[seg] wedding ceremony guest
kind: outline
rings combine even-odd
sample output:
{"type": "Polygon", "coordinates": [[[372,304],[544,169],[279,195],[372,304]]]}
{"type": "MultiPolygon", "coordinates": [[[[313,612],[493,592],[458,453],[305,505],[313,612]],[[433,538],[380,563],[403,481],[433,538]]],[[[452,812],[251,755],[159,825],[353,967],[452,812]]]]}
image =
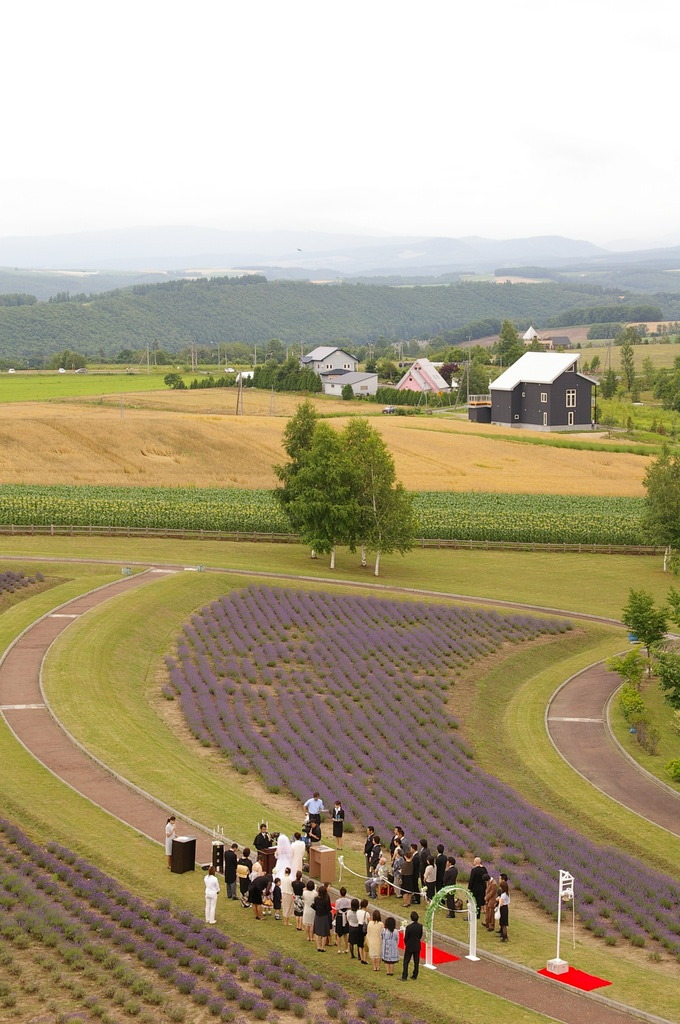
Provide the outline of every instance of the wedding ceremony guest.
{"type": "Polygon", "coordinates": [[[430,855],[427,859],[425,868],[423,874],[423,880],[426,890],[426,897],[428,901],[433,901],[436,891],[436,867],[433,859],[430,855]]]}
{"type": "Polygon", "coordinates": [[[348,945],[349,925],[347,919],[347,913],[351,906],[351,900],[347,895],[346,887],[342,886],[339,891],[339,896],[335,902],[335,926],[338,954],[344,953],[348,953],[348,945]]]}
{"type": "Polygon", "coordinates": [[[290,919],[293,915],[295,894],[293,888],[293,878],[291,868],[287,867],[284,871],[284,873],[281,883],[282,913],[284,926],[288,926],[290,919]]]}
{"type": "Polygon", "coordinates": [[[413,843],[411,845],[413,869],[412,876],[412,901],[414,905],[420,905],[420,900],[421,872],[424,868],[424,864],[421,870],[421,855],[417,844],[413,843]]]}
{"type": "Polygon", "coordinates": [[[386,975],[393,975],[394,971],[394,965],[399,961],[398,942],[398,935],[395,918],[390,916],[385,920],[381,938],[382,947],[381,952],[383,961],[386,965],[386,975]]]}
{"type": "Polygon", "coordinates": [[[279,920],[281,916],[282,902],[282,896],[281,879],[277,877],[274,880],[271,892],[272,906],[275,919],[279,920]]]}
{"type": "Polygon", "coordinates": [[[332,812],[332,824],[333,836],[336,840],[337,849],[342,849],[342,843],[344,826],[345,813],[340,800],[336,800],[332,812]]]}
{"type": "Polygon", "coordinates": [[[314,882],[310,879],[306,885],[302,894],[304,908],[302,918],[302,923],[305,929],[307,941],[313,941],[313,930],[315,914],[315,910],[313,906],[316,896],[314,882]]]}
{"type": "Polygon", "coordinates": [[[373,912],[372,916],[367,925],[366,942],[368,949],[368,956],[371,960],[374,971],[379,971],[382,954],[382,939],[383,925],[380,911],[376,909],[373,912]]]}
{"type": "Polygon", "coordinates": [[[378,892],[381,885],[388,883],[388,871],[385,857],[381,856],[377,866],[371,877],[366,880],[365,885],[366,892],[371,899],[375,900],[378,896],[378,892]]]}
{"type": "Polygon", "coordinates": [[[482,865],[481,857],[474,857],[473,866],[469,875],[468,888],[472,894],[475,900],[477,908],[476,916],[479,920],[484,901],[486,889],[486,883],[483,879],[483,875],[487,874],[486,868],[482,865]]]}
{"type": "Polygon", "coordinates": [[[234,842],[229,849],[225,851],[224,858],[224,874],[226,890],[228,899],[238,899],[236,892],[237,883],[238,845],[234,842]]]}
{"type": "Polygon", "coordinates": [[[366,864],[366,874],[368,877],[371,873],[370,859],[373,842],[373,838],[375,830],[373,826],[366,826],[366,837],[364,845],[364,853],[366,864]]]}
{"type": "Polygon", "coordinates": [[[436,875],[436,891],[438,892],[443,886],[443,879],[447,864],[447,858],[445,854],[445,849],[442,843],[437,846],[437,855],[435,859],[436,875]]]}
{"type": "Polygon", "coordinates": [[[408,967],[410,962],[413,961],[412,976],[413,980],[417,979],[419,970],[420,951],[423,932],[423,928],[419,921],[419,916],[417,912],[413,911],[410,916],[411,920],[410,924],[406,926],[404,933],[404,954],[401,981],[407,981],[408,977],[408,967]]]}
{"type": "Polygon", "coordinates": [[[296,930],[303,931],[302,918],[303,920],[304,902],[303,897],[305,888],[305,884],[302,878],[302,872],[298,870],[295,878],[290,885],[293,890],[294,898],[293,911],[296,924],[296,930]]]}
{"type": "Polygon", "coordinates": [[[176,819],[174,814],[167,819],[165,829],[165,852],[167,856],[168,869],[171,870],[172,852],[172,845],[173,841],[176,837],[176,819]]]}
{"type": "MultiPolygon", "coordinates": [[[[455,857],[449,856],[447,859],[447,866],[444,874],[443,883],[443,887],[455,886],[458,875],[458,870],[455,857]]],[[[455,918],[456,914],[455,893],[449,893],[446,897],[446,904],[449,918],[455,918]]]]}
{"type": "Polygon", "coordinates": [[[485,902],[485,918],[484,925],[490,933],[495,931],[495,911],[498,893],[498,885],[494,878],[487,874],[486,879],[485,902]]]}
{"type": "Polygon", "coordinates": [[[214,866],[210,866],[207,873],[204,878],[205,892],[205,917],[206,923],[212,924],[216,924],[215,914],[216,910],[217,898],[220,891],[220,884],[214,866]]]}
{"type": "Polygon", "coordinates": [[[250,857],[250,848],[246,847],[243,851],[237,862],[237,876],[239,883],[239,889],[242,899],[247,896],[248,891],[250,884],[250,874],[252,870],[253,863],[250,857]]]}
{"type": "Polygon", "coordinates": [[[500,911],[500,917],[499,924],[501,941],[505,942],[508,941],[509,909],[510,896],[509,895],[509,887],[507,881],[501,880],[500,885],[500,893],[498,899],[498,903],[500,911]]]}
{"type": "Polygon", "coordinates": [[[313,932],[316,942],[317,952],[324,952],[331,932],[332,914],[331,900],[325,885],[321,885],[318,889],[312,906],[314,910],[313,932]]]}

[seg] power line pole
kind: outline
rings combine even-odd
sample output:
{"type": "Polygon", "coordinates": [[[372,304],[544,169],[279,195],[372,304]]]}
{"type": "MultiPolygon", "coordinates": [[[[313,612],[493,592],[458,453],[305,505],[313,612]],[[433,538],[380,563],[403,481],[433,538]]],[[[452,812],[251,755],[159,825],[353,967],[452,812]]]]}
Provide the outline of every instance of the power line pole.
{"type": "Polygon", "coordinates": [[[237,393],[236,415],[244,415],[243,398],[243,382],[242,371],[239,375],[237,393]]]}

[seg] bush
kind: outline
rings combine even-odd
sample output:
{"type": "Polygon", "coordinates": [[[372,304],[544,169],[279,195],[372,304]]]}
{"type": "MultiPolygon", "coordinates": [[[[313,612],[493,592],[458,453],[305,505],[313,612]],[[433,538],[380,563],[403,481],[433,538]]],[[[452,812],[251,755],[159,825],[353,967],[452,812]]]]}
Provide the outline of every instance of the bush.
{"type": "Polygon", "coordinates": [[[676,758],[666,764],[665,769],[668,774],[673,781],[680,782],[680,758],[676,758]]]}
{"type": "Polygon", "coordinates": [[[635,717],[644,717],[646,710],[644,701],[634,685],[630,683],[625,683],[621,688],[619,695],[619,705],[626,721],[633,724],[631,720],[635,717]]]}

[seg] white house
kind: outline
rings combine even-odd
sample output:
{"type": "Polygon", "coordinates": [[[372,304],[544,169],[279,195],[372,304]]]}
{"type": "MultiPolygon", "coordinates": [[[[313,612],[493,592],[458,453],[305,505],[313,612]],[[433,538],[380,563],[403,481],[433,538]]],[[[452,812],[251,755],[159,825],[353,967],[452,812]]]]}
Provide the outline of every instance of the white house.
{"type": "Polygon", "coordinates": [[[355,396],[367,396],[376,394],[378,383],[378,373],[355,372],[349,371],[321,373],[323,393],[330,395],[341,396],[343,388],[349,383],[355,396]]]}
{"type": "Polygon", "coordinates": [[[357,371],[358,361],[355,357],[339,347],[333,346],[319,346],[300,359],[300,367],[312,369],[315,373],[320,374],[324,372],[338,370],[357,371]]]}

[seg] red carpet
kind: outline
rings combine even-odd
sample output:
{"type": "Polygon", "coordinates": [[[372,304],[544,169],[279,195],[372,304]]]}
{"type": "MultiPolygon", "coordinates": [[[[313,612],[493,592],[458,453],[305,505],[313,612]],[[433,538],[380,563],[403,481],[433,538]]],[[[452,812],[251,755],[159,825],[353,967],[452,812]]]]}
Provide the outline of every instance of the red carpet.
{"type": "Polygon", "coordinates": [[[545,969],[539,970],[538,973],[546,977],[563,982],[573,987],[586,991],[591,991],[597,988],[610,985],[612,983],[571,967],[566,972],[559,975],[554,974],[545,969]]]}
{"type": "MultiPolygon", "coordinates": [[[[459,957],[433,946],[432,953],[432,963],[436,965],[459,960],[459,957]]],[[[426,947],[424,942],[421,942],[421,965],[425,959],[425,953],[426,947]]],[[[399,949],[403,950],[404,946],[403,932],[399,932],[399,949]]]]}

